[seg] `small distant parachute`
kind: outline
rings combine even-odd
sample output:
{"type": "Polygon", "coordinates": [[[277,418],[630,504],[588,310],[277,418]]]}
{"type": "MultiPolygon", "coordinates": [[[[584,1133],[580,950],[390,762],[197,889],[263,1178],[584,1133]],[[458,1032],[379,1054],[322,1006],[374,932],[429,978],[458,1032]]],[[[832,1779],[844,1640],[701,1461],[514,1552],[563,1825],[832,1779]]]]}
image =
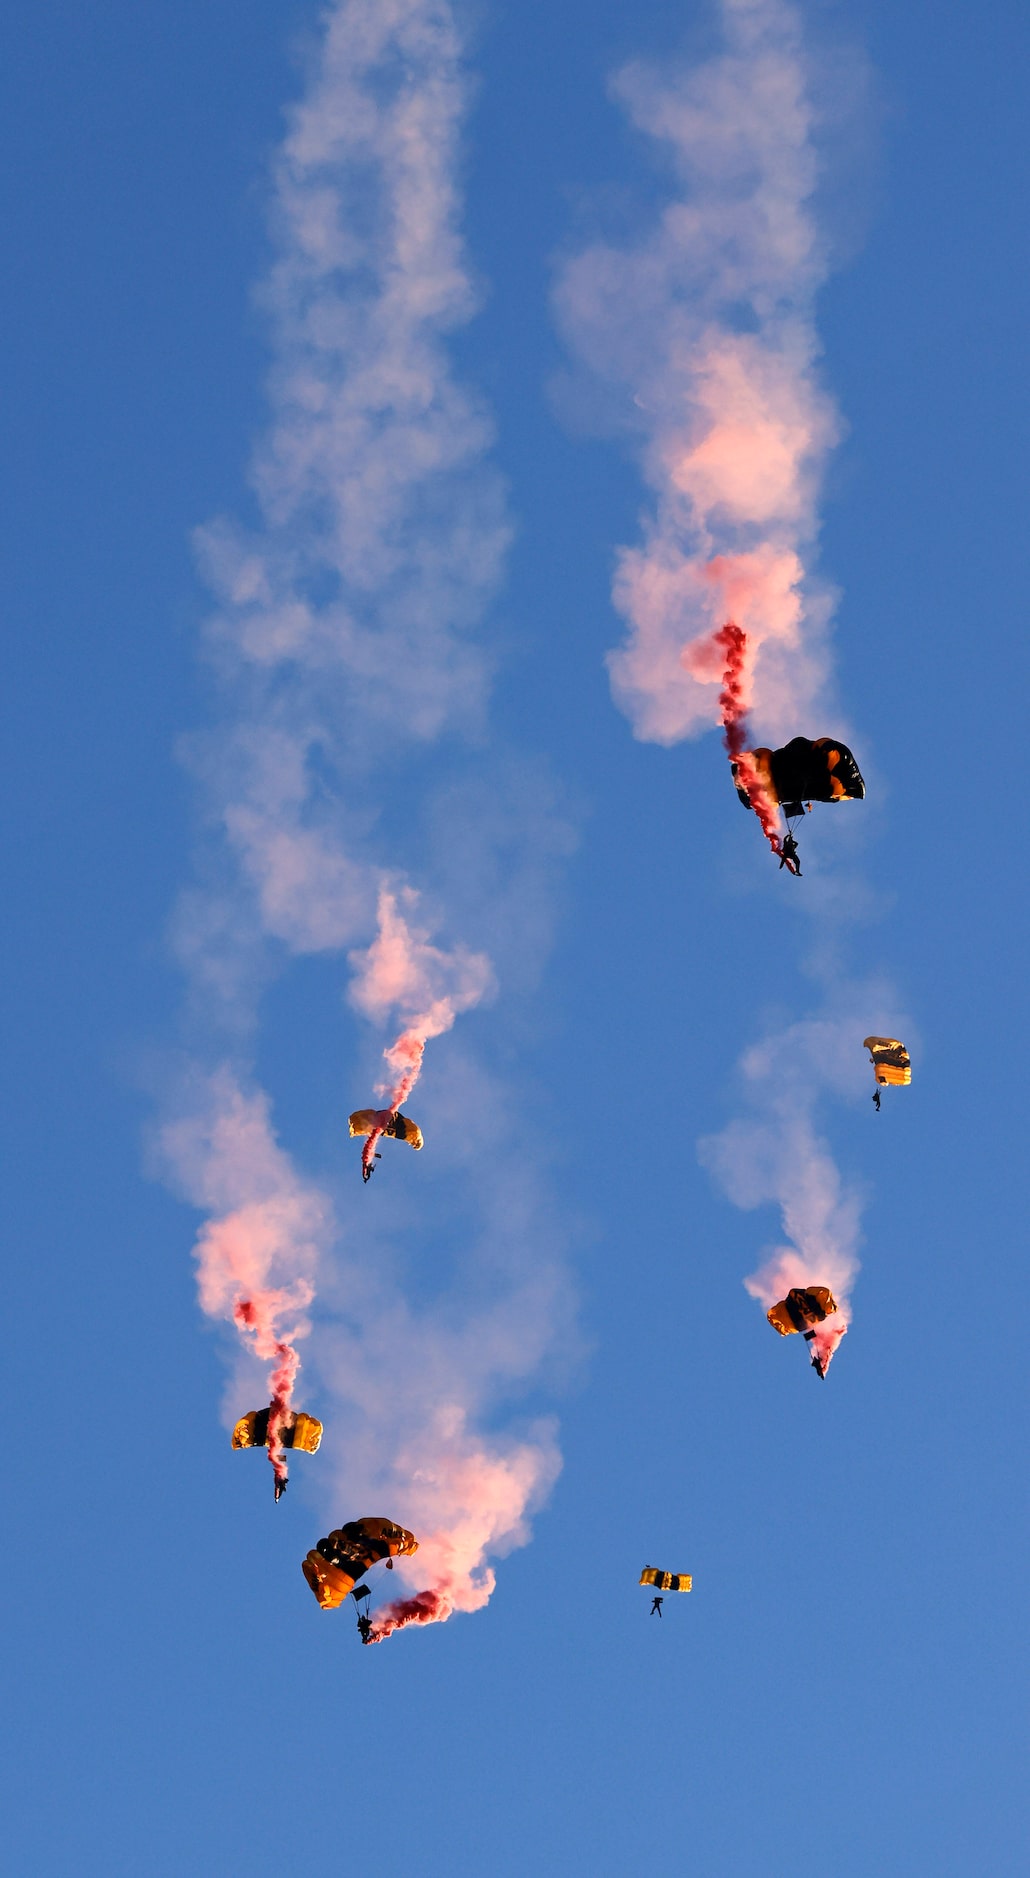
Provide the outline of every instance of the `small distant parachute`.
{"type": "MultiPolygon", "coordinates": [[[[853,753],[845,744],[828,737],[812,740],[799,736],[775,751],[761,745],[748,753],[759,781],[768,797],[782,809],[788,822],[804,814],[806,802],[830,802],[865,798],[865,785],[853,753]]],[[[738,780],[736,792],[745,806],[752,807],[747,791],[738,780]]],[[[735,780],[738,766],[732,764],[735,780]]]]}
{"type": "Polygon", "coordinates": [[[812,1286],[805,1288],[791,1288],[786,1298],[767,1310],[767,1320],[780,1335],[802,1334],[806,1341],[814,1344],[811,1364],[823,1380],[834,1352],[846,1329],[846,1324],[831,1326],[826,1334],[821,1334],[819,1327],[839,1309],[831,1291],[826,1286],[812,1286]]]}
{"type": "Polygon", "coordinates": [[[899,1040],[886,1037],[870,1036],[864,1039],[863,1045],[869,1052],[874,1069],[877,1085],[909,1086],[911,1082],[911,1061],[908,1051],[899,1040]]]}
{"type": "Polygon", "coordinates": [[[661,1571],[651,1567],[645,1567],[640,1574],[639,1584],[649,1586],[660,1592],[672,1591],[681,1592],[690,1592],[692,1588],[692,1575],[676,1574],[661,1571]]]}
{"type": "MultiPolygon", "coordinates": [[[[282,1447],[309,1453],[317,1453],[323,1434],[323,1425],[318,1419],[301,1412],[287,1412],[279,1425],[279,1440],[282,1447]]],[[[232,1436],[232,1449],[244,1449],[268,1446],[269,1408],[245,1414],[235,1425],[232,1436]]]]}
{"type": "Polygon", "coordinates": [[[309,1551],[302,1564],[303,1573],[321,1609],[328,1610],[338,1608],[371,1566],[383,1560],[391,1570],[393,1557],[415,1553],[419,1543],[409,1531],[383,1517],[367,1517],[346,1524],[319,1541],[317,1547],[309,1551]]]}

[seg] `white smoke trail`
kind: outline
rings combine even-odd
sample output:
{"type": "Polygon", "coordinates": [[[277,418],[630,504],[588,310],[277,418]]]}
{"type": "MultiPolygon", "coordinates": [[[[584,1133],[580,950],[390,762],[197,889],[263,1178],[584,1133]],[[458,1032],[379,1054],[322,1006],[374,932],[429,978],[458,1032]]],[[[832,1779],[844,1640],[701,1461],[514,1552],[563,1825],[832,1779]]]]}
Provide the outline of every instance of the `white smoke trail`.
{"type": "MultiPolygon", "coordinates": [[[[492,426],[477,397],[456,379],[447,339],[476,309],[462,247],[455,179],[465,92],[460,39],[447,0],[337,0],[325,10],[322,46],[274,167],[274,265],[263,299],[272,321],[271,424],[253,463],[256,518],[249,530],[220,520],[199,533],[199,556],[220,604],[205,641],[222,700],[216,727],[187,741],[186,758],[202,785],[207,821],[206,878],[180,904],[175,936],[204,1025],[237,1040],[256,1024],[261,985],[294,954],[351,952],[351,1003],[378,1023],[396,1015],[407,1027],[387,1059],[421,1050],[493,986],[489,960],[461,945],[439,946],[394,858],[399,834],[410,849],[409,808],[426,790],[414,767],[444,736],[477,736],[484,726],[491,660],[474,635],[499,580],[509,533],[500,481],[488,459],[492,426]]],[[[328,1427],[338,1472],[322,1471],[332,1523],[382,1508],[354,1502],[377,1488],[424,1539],[416,1566],[432,1574],[442,1616],[486,1602],[493,1579],[487,1558],[526,1540],[527,1515],[557,1472],[553,1431],[483,1432],[500,1396],[524,1385],[566,1319],[559,1255],[540,1254],[530,1283],[510,1237],[515,1225],[547,1242],[541,1199],[499,1209],[496,1192],[512,1179],[502,1143],[489,1179],[473,1186],[483,1228],[447,1294],[417,1308],[405,1300],[401,1257],[381,1259],[373,1284],[358,1232],[342,1244],[337,1205],[295,1167],[274,1136],[270,1103],[241,1060],[194,1073],[192,1105],[165,1124],[159,1146],[177,1184],[212,1215],[198,1236],[202,1306],[233,1319],[263,1352],[289,1342],[296,1374],[296,1339],[307,1334],[314,1368],[341,1403],[360,1399],[368,1439],[358,1455],[328,1427]],[[260,1334],[247,1300],[260,1292],[260,1334]],[[317,1281],[320,1313],[306,1316],[317,1281]]]]}

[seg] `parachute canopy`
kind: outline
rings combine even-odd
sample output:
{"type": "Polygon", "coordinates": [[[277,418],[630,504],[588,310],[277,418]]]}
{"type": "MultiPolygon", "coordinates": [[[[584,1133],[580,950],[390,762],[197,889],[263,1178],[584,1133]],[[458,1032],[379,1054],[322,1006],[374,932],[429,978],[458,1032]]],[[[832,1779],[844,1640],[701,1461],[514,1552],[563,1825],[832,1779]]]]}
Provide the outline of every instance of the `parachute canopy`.
{"type": "Polygon", "coordinates": [[[370,1108],[353,1112],[349,1118],[349,1132],[351,1137],[367,1136],[378,1130],[385,1136],[404,1141],[419,1151],[425,1143],[421,1130],[414,1121],[400,1113],[393,1114],[389,1111],[378,1111],[370,1108]]]}
{"type": "Polygon", "coordinates": [[[409,1531],[383,1517],[367,1517],[346,1524],[319,1541],[317,1547],[309,1551],[302,1564],[303,1573],[322,1610],[336,1609],[345,1599],[358,1581],[374,1563],[385,1561],[390,1568],[393,1557],[415,1553],[419,1543],[409,1531]]]}
{"type": "Polygon", "coordinates": [[[830,1290],[822,1285],[808,1288],[792,1288],[786,1298],[768,1310],[767,1319],[780,1335],[788,1335],[800,1332],[810,1338],[816,1325],[837,1310],[837,1304],[830,1290]]]}
{"type": "MultiPolygon", "coordinates": [[[[283,1416],[279,1429],[279,1440],[282,1447],[313,1453],[320,1447],[324,1426],[316,1418],[300,1412],[289,1412],[283,1416]]],[[[268,1446],[268,1430],[270,1407],[244,1415],[236,1424],[232,1436],[232,1446],[235,1450],[268,1446]]]]}
{"type": "Polygon", "coordinates": [[[665,1572],[646,1566],[642,1571],[639,1581],[640,1585],[652,1586],[658,1591],[690,1592],[692,1588],[692,1576],[665,1572]]]}
{"type": "Polygon", "coordinates": [[[871,1036],[864,1039],[864,1047],[868,1050],[874,1067],[877,1085],[908,1086],[911,1082],[911,1061],[908,1051],[899,1040],[885,1037],[871,1036]]]}
{"type": "MultiPolygon", "coordinates": [[[[827,737],[812,740],[799,736],[775,751],[761,745],[748,753],[762,788],[773,803],[779,805],[789,818],[804,813],[804,801],[834,802],[847,799],[862,799],[865,795],[865,784],[851,750],[840,741],[827,737]]],[[[747,791],[738,780],[738,767],[735,762],[732,766],[739,798],[746,807],[753,807],[747,791]]]]}

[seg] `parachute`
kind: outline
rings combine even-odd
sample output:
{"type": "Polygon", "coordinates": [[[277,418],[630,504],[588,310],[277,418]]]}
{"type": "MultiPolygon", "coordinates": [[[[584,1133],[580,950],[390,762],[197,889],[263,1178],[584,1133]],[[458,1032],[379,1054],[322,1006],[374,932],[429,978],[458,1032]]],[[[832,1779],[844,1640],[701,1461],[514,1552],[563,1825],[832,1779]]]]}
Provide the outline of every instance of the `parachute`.
{"type": "Polygon", "coordinates": [[[409,1531],[383,1517],[366,1517],[349,1523],[319,1540],[317,1547],[309,1551],[302,1564],[303,1573],[321,1609],[328,1610],[338,1608],[371,1566],[382,1560],[391,1570],[393,1557],[415,1553],[419,1543],[409,1531]]]}
{"type": "Polygon", "coordinates": [[[645,1567],[640,1574],[639,1584],[653,1587],[657,1591],[691,1592],[692,1587],[692,1577],[688,1575],[664,1572],[651,1567],[645,1567]]]}
{"type": "Polygon", "coordinates": [[[823,1286],[814,1286],[809,1288],[794,1288],[789,1291],[785,1300],[773,1306],[767,1313],[768,1322],[783,1336],[800,1332],[807,1336],[814,1333],[814,1326],[837,1310],[836,1301],[828,1288],[823,1286]]]}
{"type": "MultiPolygon", "coordinates": [[[[279,1441],[282,1447],[309,1453],[316,1453],[322,1440],[323,1426],[319,1420],[302,1412],[287,1412],[282,1418],[279,1428],[279,1441]]],[[[269,1408],[245,1414],[236,1424],[232,1436],[232,1449],[243,1449],[268,1446],[269,1408]]]]}
{"type": "Polygon", "coordinates": [[[366,1109],[353,1112],[349,1118],[349,1132],[351,1137],[362,1137],[375,1133],[405,1141],[416,1150],[421,1150],[425,1142],[421,1130],[416,1123],[399,1112],[366,1109]]]}
{"type": "MultiPolygon", "coordinates": [[[[772,803],[781,807],[788,822],[804,814],[804,802],[829,802],[865,798],[865,785],[853,754],[846,745],[828,737],[812,740],[799,736],[775,751],[760,746],[747,753],[761,787],[772,803]]],[[[732,763],[739,798],[748,808],[754,805],[738,776],[738,764],[732,763]]]]}
{"type": "Polygon", "coordinates": [[[847,1327],[843,1321],[824,1330],[820,1327],[839,1310],[835,1298],[827,1287],[817,1285],[805,1288],[791,1288],[786,1298],[767,1310],[767,1320],[780,1335],[802,1334],[805,1340],[813,1345],[812,1364],[821,1379],[825,1378],[830,1361],[847,1327]]]}
{"type": "Polygon", "coordinates": [[[381,1137],[386,1136],[406,1141],[417,1151],[423,1147],[423,1135],[418,1125],[397,1110],[388,1108],[381,1110],[370,1109],[355,1111],[349,1117],[349,1132],[352,1137],[366,1136],[361,1158],[362,1179],[366,1184],[374,1171],[375,1162],[381,1158],[375,1147],[381,1137]]]}
{"type": "Polygon", "coordinates": [[[863,1045],[869,1052],[874,1069],[877,1086],[908,1086],[911,1082],[911,1061],[908,1051],[899,1040],[885,1037],[870,1036],[864,1039],[863,1045]]]}

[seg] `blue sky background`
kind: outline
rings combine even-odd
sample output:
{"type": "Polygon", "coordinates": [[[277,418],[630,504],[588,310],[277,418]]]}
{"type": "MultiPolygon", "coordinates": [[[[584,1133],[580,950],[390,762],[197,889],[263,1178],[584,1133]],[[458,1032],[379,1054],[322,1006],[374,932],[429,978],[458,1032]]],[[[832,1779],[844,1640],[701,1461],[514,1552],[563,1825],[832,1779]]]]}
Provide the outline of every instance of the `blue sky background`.
{"type": "MultiPolygon", "coordinates": [[[[879,788],[852,843],[880,910],[840,940],[851,969],[888,973],[916,1023],[915,1081],[903,1098],[830,1107],[824,1127],[842,1171],[866,1198],[854,1323],[825,1387],[766,1329],[741,1284],[777,1221],[732,1208],[697,1163],[695,1142],[736,1113],[735,1061],[758,1033],[811,1010],[814,927],[734,802],[714,736],[668,751],[636,742],[610,699],[602,656],[620,635],[608,598],[614,545],[636,538],[642,486],[622,445],[564,428],[547,389],[563,358],[547,309],[553,267],[599,199],[660,184],[605,92],[606,74],[629,55],[677,52],[703,16],[691,6],[527,1],[481,9],[473,50],[480,86],[467,137],[468,248],[489,295],[454,354],[492,404],[518,535],[491,629],[504,651],[494,707],[499,736],[545,767],[581,834],[557,894],[556,939],[540,985],[461,1022],[557,1125],[552,1178],[580,1294],[581,1351],[549,1366],[527,1408],[560,1414],[564,1473],[485,1611],[363,1653],[348,1620],[319,1617],[296,1566],[324,1524],[312,1466],[279,1507],[223,1433],[220,1343],[194,1302],[191,1214],[145,1174],[143,1141],[160,1054],[177,1043],[181,987],[164,934],[191,863],[194,799],[174,744],[209,709],[196,632],[209,604],[193,565],[189,532],[215,512],[244,510],[247,458],[264,421],[265,332],[252,292],[267,263],[264,178],[314,7],[39,3],[9,33],[0,87],[4,461],[0,530],[6,633],[4,1148],[7,1323],[5,1861],[12,1873],[275,1874],[327,1859],[402,1871],[763,1874],[1016,1873],[1026,1869],[1024,1229],[1024,797],[1027,331],[1025,78],[1030,21],[1016,4],[851,4],[812,13],[812,31],[864,47],[876,88],[841,206],[852,255],[819,298],[826,379],[850,426],[825,489],[820,571],[839,588],[838,693],[879,788]],[[694,1572],[695,1591],[651,1624],[635,1580],[644,1560],[694,1572]]],[[[289,1145],[323,1168],[371,1058],[326,963],[301,966],[269,997],[261,1059],[289,1145]]],[[[410,1209],[423,1171],[414,1160],[389,1172],[410,1209]]]]}

